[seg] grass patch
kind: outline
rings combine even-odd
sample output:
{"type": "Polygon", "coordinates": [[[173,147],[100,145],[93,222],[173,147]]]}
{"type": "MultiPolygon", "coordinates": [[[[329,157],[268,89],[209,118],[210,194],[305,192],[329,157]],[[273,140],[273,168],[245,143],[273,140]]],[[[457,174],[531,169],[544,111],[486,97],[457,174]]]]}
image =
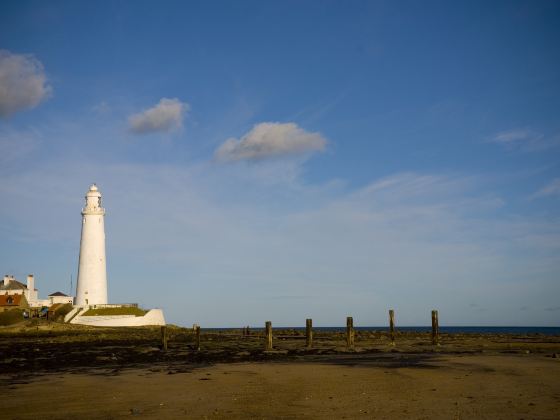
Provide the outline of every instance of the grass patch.
{"type": "Polygon", "coordinates": [[[86,312],[79,315],[84,316],[100,316],[123,315],[133,315],[138,317],[143,316],[148,312],[144,310],[136,307],[117,307],[113,308],[96,308],[87,310],[86,312]]]}
{"type": "Polygon", "coordinates": [[[71,304],[66,304],[61,306],[56,309],[54,314],[55,316],[55,320],[59,321],[63,321],[65,316],[74,308],[71,304]]]}
{"type": "Polygon", "coordinates": [[[4,326],[9,325],[11,325],[20,322],[24,320],[23,315],[23,311],[18,309],[12,309],[6,311],[0,312],[0,325],[4,326]]]}

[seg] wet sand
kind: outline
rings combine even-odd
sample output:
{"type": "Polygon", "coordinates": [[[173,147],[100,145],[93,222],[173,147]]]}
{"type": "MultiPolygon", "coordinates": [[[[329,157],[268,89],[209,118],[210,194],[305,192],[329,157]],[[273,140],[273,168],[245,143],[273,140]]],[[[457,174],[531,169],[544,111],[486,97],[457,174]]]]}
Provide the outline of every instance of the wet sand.
{"type": "Polygon", "coordinates": [[[477,418],[560,419],[560,359],[553,356],[560,353],[560,337],[493,335],[458,335],[442,337],[442,346],[431,346],[428,335],[400,334],[395,347],[390,346],[385,333],[358,334],[354,351],[346,351],[342,335],[335,333],[318,334],[313,351],[305,350],[300,334],[294,331],[275,331],[275,352],[262,351],[264,339],[257,335],[246,339],[235,333],[203,332],[201,352],[194,351],[193,335],[187,330],[177,329],[172,333],[168,352],[158,349],[158,331],[146,329],[128,331],[63,329],[54,326],[43,338],[37,330],[34,337],[28,331],[0,331],[0,382],[2,406],[0,418],[111,418],[132,417],[155,418],[405,418],[477,418]]]}

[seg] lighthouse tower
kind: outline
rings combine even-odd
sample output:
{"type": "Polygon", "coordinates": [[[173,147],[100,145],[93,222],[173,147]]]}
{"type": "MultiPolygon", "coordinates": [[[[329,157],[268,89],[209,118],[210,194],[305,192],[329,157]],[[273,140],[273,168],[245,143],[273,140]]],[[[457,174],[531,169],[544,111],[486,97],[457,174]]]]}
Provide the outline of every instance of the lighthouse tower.
{"type": "Polygon", "coordinates": [[[96,185],[94,183],[86,193],[85,200],[86,198],[85,206],[82,210],[82,224],[76,298],[76,305],[84,305],[107,304],[107,288],[106,265],[104,224],[104,218],[105,210],[102,206],[101,199],[101,194],[96,185]]]}

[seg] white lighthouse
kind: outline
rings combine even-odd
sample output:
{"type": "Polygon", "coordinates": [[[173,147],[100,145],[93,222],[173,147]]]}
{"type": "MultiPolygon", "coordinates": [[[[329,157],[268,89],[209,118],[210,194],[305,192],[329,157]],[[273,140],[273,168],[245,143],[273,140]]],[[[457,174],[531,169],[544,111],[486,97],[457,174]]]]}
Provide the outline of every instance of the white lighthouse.
{"type": "Polygon", "coordinates": [[[105,243],[104,220],[105,211],[102,205],[101,194],[96,185],[94,183],[87,192],[85,197],[86,201],[85,206],[82,210],[82,224],[76,298],[76,305],[84,305],[107,304],[108,299],[107,294],[107,287],[106,264],[105,243]]]}

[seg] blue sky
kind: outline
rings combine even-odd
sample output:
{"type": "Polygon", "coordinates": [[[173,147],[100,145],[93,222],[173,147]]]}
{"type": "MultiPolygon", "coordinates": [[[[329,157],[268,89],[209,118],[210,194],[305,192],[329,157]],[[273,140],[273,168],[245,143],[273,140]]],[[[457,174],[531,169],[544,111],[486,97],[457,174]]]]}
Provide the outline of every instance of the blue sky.
{"type": "Polygon", "coordinates": [[[430,309],[439,308],[442,325],[557,325],[560,320],[560,158],[560,5],[554,1],[462,2],[217,2],[15,2],[0,4],[0,237],[0,269],[23,280],[28,272],[35,273],[41,296],[59,290],[66,292],[77,271],[81,208],[87,187],[96,181],[105,197],[109,300],[164,308],[169,323],[210,326],[260,325],[267,319],[275,325],[301,325],[310,316],[317,325],[340,325],[352,314],[357,325],[384,325],[391,307],[401,325],[428,324],[430,309]]]}

